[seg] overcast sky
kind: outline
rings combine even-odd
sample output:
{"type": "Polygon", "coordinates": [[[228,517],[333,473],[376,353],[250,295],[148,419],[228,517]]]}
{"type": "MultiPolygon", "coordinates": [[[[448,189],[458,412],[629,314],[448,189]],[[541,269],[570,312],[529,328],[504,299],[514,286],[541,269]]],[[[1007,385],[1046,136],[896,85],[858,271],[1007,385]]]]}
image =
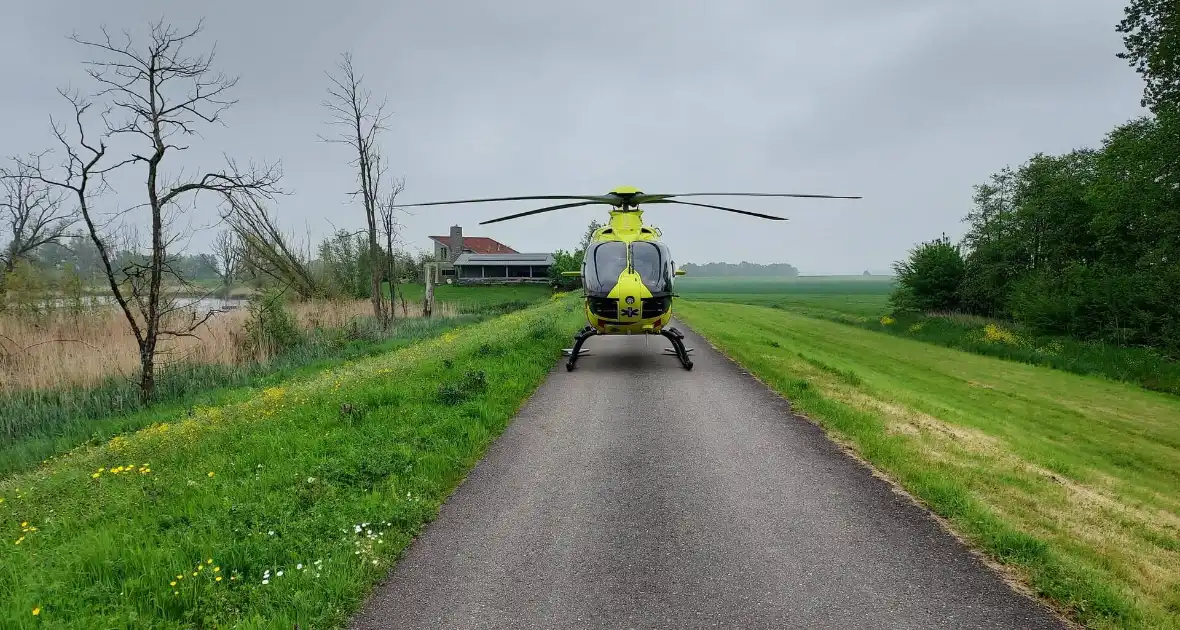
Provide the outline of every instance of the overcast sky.
{"type": "MultiPolygon", "coordinates": [[[[51,147],[49,116],[70,112],[54,88],[68,85],[92,91],[81,62],[93,55],[66,37],[73,31],[94,38],[101,24],[141,36],[150,21],[163,17],[186,29],[203,16],[206,28],[190,51],[217,45],[216,69],[240,76],[225,128],[206,127],[187,153],[167,158],[188,170],[219,167],[222,152],[241,160],[282,160],[286,195],[274,208],[286,227],[317,240],[334,228],[363,228],[363,211],[347,197],[356,186],[346,147],[321,143],[316,135],[331,133],[323,106],[327,78],[342,51],[352,52],[370,90],[389,101],[390,129],[380,140],[396,174],[407,179],[401,203],[520,194],[600,194],[624,184],[650,192],[800,192],[863,195],[858,201],[718,198],[717,203],[789,216],[781,223],[690,207],[652,207],[644,217],[661,228],[678,262],[790,262],[806,274],[885,271],[915,243],[945,233],[959,236],[973,186],[1006,164],[1017,164],[1033,154],[1097,145],[1112,127],[1139,114],[1140,79],[1116,54],[1123,48],[1115,29],[1124,3],[1112,0],[772,0],[555,2],[551,0],[379,2],[187,2],[47,0],[7,3],[0,27],[0,147],[7,155],[51,147]]],[[[536,207],[525,202],[421,208],[401,219],[409,248],[430,248],[428,237],[461,223],[467,234],[491,236],[523,252],[573,247],[590,219],[605,218],[605,207],[579,208],[481,227],[479,221],[536,207]]],[[[142,203],[142,190],[120,180],[119,195],[104,200],[107,210],[142,203]]],[[[211,197],[193,209],[198,228],[215,215],[211,197]]],[[[213,230],[196,233],[191,247],[205,247],[213,230]]]]}

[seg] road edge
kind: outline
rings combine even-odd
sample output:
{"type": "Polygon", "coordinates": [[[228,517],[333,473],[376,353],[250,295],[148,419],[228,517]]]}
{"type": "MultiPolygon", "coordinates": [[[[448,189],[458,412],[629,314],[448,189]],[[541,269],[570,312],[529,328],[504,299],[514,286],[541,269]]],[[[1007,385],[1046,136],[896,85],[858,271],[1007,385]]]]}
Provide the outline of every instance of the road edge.
{"type": "Polygon", "coordinates": [[[969,554],[978,560],[1001,579],[1013,592],[1029,600],[1073,630],[1085,630],[1085,626],[1065,615],[1047,600],[1037,595],[1014,568],[995,560],[969,542],[953,525],[950,521],[933,511],[928,504],[905,489],[899,482],[880,470],[856,451],[849,442],[794,406],[789,398],[777,390],[705,336],[691,327],[684,319],[676,318],[676,327],[696,336],[743,374],[751,378],[769,393],[785,402],[793,415],[818,428],[825,438],[872,476],[886,483],[892,492],[916,507],[938,524],[940,529],[950,535],[969,554]]]}

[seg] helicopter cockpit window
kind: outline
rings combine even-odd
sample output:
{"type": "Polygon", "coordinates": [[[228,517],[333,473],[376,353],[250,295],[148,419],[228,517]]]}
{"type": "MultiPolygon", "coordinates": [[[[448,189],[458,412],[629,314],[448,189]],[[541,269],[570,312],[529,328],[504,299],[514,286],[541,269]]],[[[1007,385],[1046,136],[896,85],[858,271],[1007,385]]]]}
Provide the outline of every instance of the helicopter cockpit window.
{"type": "Polygon", "coordinates": [[[605,295],[611,291],[617,283],[620,276],[627,266],[627,247],[625,243],[614,241],[609,241],[592,244],[585,258],[585,268],[583,272],[585,289],[589,293],[605,295]]]}
{"type": "Polygon", "coordinates": [[[657,243],[642,241],[638,241],[631,244],[632,266],[639,275],[649,291],[656,295],[670,291],[672,284],[671,263],[668,250],[657,243]]]}

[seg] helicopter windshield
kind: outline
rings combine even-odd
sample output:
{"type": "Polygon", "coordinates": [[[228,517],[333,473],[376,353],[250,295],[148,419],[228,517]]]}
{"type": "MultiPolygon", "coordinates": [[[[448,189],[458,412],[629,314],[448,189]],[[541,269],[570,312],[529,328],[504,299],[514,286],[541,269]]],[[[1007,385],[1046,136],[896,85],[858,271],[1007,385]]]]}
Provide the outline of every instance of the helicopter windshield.
{"type": "Polygon", "coordinates": [[[591,245],[585,256],[583,273],[584,287],[587,293],[604,296],[610,292],[616,285],[620,276],[627,266],[627,247],[625,243],[616,241],[607,241],[591,245]]]}
{"type": "Polygon", "coordinates": [[[632,265],[649,291],[656,296],[670,291],[672,286],[672,265],[667,248],[659,243],[647,241],[638,241],[631,244],[632,265]]]}

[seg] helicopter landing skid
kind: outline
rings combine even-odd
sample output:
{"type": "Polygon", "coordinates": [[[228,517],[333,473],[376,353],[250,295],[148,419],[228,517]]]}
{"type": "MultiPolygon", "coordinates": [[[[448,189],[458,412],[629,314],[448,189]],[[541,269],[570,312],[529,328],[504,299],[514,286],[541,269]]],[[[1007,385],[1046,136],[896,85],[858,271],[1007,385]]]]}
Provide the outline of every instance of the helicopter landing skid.
{"type": "Polygon", "coordinates": [[[567,371],[571,371],[574,369],[577,359],[589,351],[581,348],[587,338],[597,335],[598,334],[596,330],[590,326],[586,326],[574,336],[575,343],[573,347],[562,351],[570,357],[566,364],[567,371]]]}
{"type": "Polygon", "coordinates": [[[686,348],[683,342],[684,335],[674,327],[660,330],[661,335],[669,339],[673,347],[664,349],[665,354],[673,354],[678,357],[685,369],[692,370],[693,364],[688,355],[692,352],[692,349],[686,348]]]}

